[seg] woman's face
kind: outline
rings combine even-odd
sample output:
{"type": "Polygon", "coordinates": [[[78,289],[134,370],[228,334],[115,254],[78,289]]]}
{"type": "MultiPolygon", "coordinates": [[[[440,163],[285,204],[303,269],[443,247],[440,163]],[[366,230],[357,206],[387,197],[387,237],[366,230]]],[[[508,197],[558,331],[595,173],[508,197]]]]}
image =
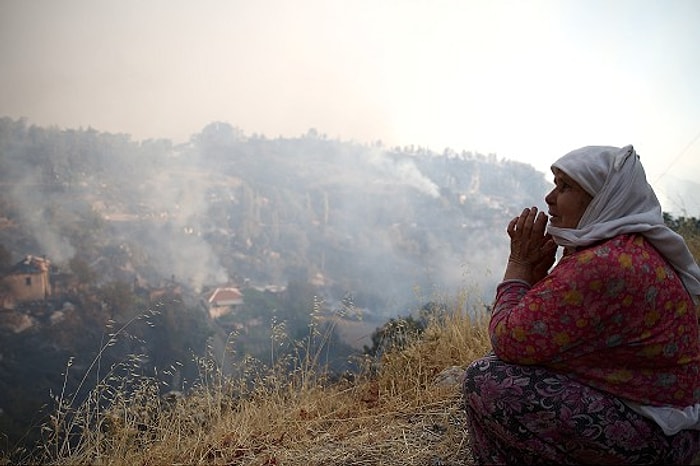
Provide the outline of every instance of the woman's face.
{"type": "Polygon", "coordinates": [[[566,228],[576,228],[584,212],[593,198],[577,183],[562,171],[554,168],[554,182],[555,186],[553,190],[549,192],[545,198],[549,210],[550,224],[555,227],[566,228]]]}

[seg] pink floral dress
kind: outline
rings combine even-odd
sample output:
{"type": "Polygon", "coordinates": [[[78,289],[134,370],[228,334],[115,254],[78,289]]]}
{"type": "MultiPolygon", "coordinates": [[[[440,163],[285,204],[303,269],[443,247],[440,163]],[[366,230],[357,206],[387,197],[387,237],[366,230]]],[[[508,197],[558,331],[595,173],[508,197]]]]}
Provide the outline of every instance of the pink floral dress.
{"type": "Polygon", "coordinates": [[[619,397],[645,404],[685,407],[700,402],[700,343],[697,318],[692,300],[676,273],[650,244],[640,235],[622,235],[604,243],[564,257],[547,277],[532,287],[517,281],[504,282],[498,287],[495,307],[489,327],[494,353],[505,362],[541,365],[619,397]]]}
{"type": "Polygon", "coordinates": [[[699,402],[700,347],[698,321],[692,301],[675,272],[649,243],[640,235],[623,235],[563,257],[548,276],[533,286],[518,280],[505,281],[499,285],[489,329],[494,352],[471,364],[465,374],[463,393],[473,453],[478,464],[612,464],[688,464],[700,449],[700,431],[688,430],[667,437],[656,423],[636,413],[625,402],[683,407],[699,402]]]}

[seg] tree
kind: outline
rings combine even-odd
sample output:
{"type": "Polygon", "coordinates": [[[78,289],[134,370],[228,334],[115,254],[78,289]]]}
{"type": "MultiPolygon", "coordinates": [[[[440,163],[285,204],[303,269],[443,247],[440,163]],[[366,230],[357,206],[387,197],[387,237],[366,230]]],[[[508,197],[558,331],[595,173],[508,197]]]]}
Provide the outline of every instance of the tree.
{"type": "Polygon", "coordinates": [[[5,274],[12,266],[12,257],[10,251],[7,250],[4,245],[0,245],[0,273],[5,274]]]}
{"type": "Polygon", "coordinates": [[[201,145],[203,149],[218,151],[231,146],[237,142],[242,141],[245,137],[244,133],[241,129],[226,122],[217,121],[209,124],[205,127],[195,139],[196,142],[201,145]]]}
{"type": "Polygon", "coordinates": [[[133,309],[136,302],[136,297],[131,289],[131,285],[121,281],[117,281],[108,284],[103,287],[101,291],[101,295],[103,300],[109,308],[111,314],[111,318],[117,321],[125,322],[134,317],[133,309]]]}
{"type": "Polygon", "coordinates": [[[684,238],[691,252],[696,260],[700,260],[700,219],[693,217],[687,218],[683,216],[676,218],[665,212],[663,213],[665,224],[684,238]]]}
{"type": "Polygon", "coordinates": [[[374,357],[378,357],[389,351],[400,350],[423,333],[426,327],[426,323],[422,320],[416,319],[411,316],[404,317],[392,318],[381,327],[375,330],[371,337],[372,341],[372,348],[364,346],[364,352],[374,357]]]}
{"type": "Polygon", "coordinates": [[[687,234],[696,235],[700,234],[700,219],[693,217],[687,218],[683,216],[678,217],[674,217],[670,214],[664,211],[663,215],[664,221],[668,227],[681,234],[687,234]]]}
{"type": "Polygon", "coordinates": [[[94,273],[90,268],[88,263],[84,260],[76,256],[74,256],[69,262],[70,269],[77,278],[81,284],[91,284],[94,279],[94,273]]]}

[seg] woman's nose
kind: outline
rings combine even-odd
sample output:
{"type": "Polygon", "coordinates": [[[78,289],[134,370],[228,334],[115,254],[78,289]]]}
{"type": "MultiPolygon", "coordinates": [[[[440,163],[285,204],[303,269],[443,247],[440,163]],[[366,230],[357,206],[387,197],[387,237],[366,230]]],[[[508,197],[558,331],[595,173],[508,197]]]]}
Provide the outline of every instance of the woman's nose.
{"type": "Polygon", "coordinates": [[[546,195],[544,199],[547,204],[550,205],[554,204],[555,202],[555,189],[553,189],[546,195]]]}

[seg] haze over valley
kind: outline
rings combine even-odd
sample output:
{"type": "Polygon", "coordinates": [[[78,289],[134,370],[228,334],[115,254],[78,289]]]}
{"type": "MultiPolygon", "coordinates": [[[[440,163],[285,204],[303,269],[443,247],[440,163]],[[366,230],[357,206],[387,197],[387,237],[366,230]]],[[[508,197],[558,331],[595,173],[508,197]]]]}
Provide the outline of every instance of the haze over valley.
{"type": "Polygon", "coordinates": [[[15,432],[31,411],[46,405],[48,390],[58,390],[66,363],[72,360],[67,389],[80,390],[81,371],[93,371],[91,362],[114,328],[127,327],[128,338],[101,354],[101,368],[122,364],[137,353],[139,373],[158,373],[168,388],[185,389],[196,380],[198,370],[193,358],[213,350],[220,359],[230,345],[239,357],[270,358],[270,339],[282,327],[291,341],[307,338],[314,313],[330,323],[331,340],[324,363],[337,372],[350,368],[348,358],[371,347],[373,332],[389,319],[418,314],[467,290],[471,303],[490,300],[507,254],[506,224],[524,205],[539,205],[550,183],[531,166],[488,155],[450,151],[438,154],[419,147],[390,148],[377,141],[365,144],[328,138],[313,128],[296,138],[269,138],[261,134],[248,135],[228,122],[212,122],[181,145],[166,139],[135,141],[129,135],[101,132],[93,128],[65,129],[35,126],[22,119],[0,118],[0,260],[4,274],[0,328],[5,341],[0,362],[2,400],[0,420],[6,432],[15,432]],[[34,265],[46,260],[51,287],[34,297],[21,297],[9,283],[30,283],[34,265]],[[214,294],[229,289],[238,294],[215,309],[214,294]]]}
{"type": "Polygon", "coordinates": [[[290,278],[321,281],[326,288],[381,298],[373,311],[387,317],[413,300],[416,285],[427,298],[435,287],[451,292],[463,285],[478,285],[488,296],[500,274],[507,237],[503,231],[507,222],[523,205],[541,205],[550,183],[530,166],[481,154],[446,152],[440,155],[420,148],[384,148],[381,143],[365,144],[332,140],[312,129],[295,139],[269,139],[262,135],[248,135],[227,123],[218,122],[208,125],[187,144],[173,145],[169,140],[132,141],[128,135],[105,134],[93,129],[62,130],[29,126],[24,120],[3,119],[2,175],[7,227],[3,229],[4,242],[16,259],[26,254],[45,255],[58,265],[78,256],[105,270],[99,280],[136,279],[152,284],[173,277],[196,292],[227,282],[284,285],[290,278]],[[99,253],[80,243],[78,234],[95,236],[94,241],[121,252],[124,263],[99,264],[99,253]],[[75,231],[75,221],[95,221],[100,231],[75,231]]]}

